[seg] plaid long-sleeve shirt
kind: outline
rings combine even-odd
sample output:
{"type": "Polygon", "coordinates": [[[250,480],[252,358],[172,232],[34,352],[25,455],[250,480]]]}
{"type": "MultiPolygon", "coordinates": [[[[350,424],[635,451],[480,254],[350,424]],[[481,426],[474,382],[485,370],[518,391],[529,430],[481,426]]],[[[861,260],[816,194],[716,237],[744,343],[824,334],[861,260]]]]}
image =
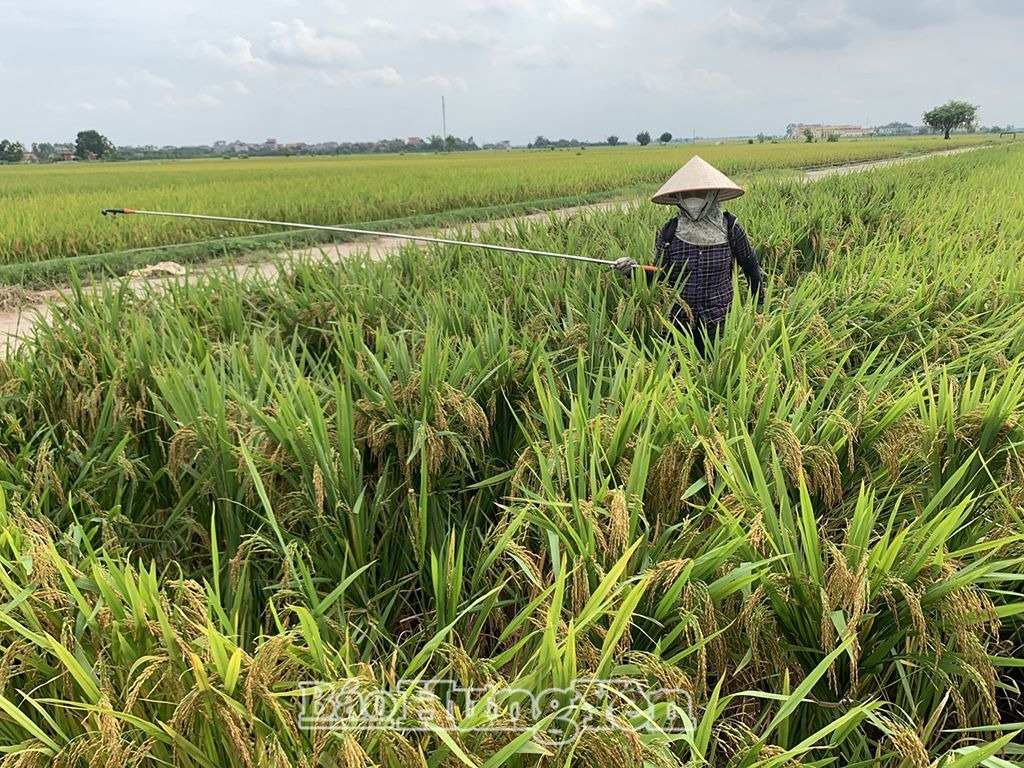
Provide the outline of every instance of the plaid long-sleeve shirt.
{"type": "Polygon", "coordinates": [[[742,226],[730,216],[732,226],[728,242],[716,245],[700,246],[684,242],[666,233],[666,227],[658,233],[655,243],[655,264],[661,269],[656,275],[678,289],[680,301],[673,309],[672,318],[677,324],[690,325],[690,313],[695,324],[710,326],[723,323],[731,307],[733,292],[733,261],[742,268],[760,310],[764,300],[764,286],[756,254],[742,226]],[[682,302],[690,309],[688,313],[682,302]]]}

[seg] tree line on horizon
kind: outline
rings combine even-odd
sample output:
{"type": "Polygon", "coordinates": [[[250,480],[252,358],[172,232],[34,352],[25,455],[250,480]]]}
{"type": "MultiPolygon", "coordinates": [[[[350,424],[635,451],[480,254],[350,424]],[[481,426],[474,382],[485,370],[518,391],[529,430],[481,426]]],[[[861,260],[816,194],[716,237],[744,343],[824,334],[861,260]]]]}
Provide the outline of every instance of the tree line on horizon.
{"type": "MultiPolygon", "coordinates": [[[[90,129],[78,133],[74,141],[65,143],[35,142],[31,144],[30,152],[38,162],[57,162],[72,158],[79,160],[110,160],[119,159],[117,148],[107,137],[95,130],[90,129]]],[[[27,151],[22,143],[3,138],[0,142],[0,163],[19,163],[24,161],[27,151]]]]}
{"type": "MultiPolygon", "coordinates": [[[[78,132],[74,143],[56,144],[43,142],[31,144],[31,155],[39,162],[56,162],[73,158],[79,160],[107,160],[178,159],[209,157],[227,157],[313,155],[332,155],[421,152],[458,152],[485,149],[510,149],[510,142],[478,146],[473,137],[465,139],[452,135],[444,137],[434,134],[425,139],[402,140],[398,138],[373,142],[324,142],[316,144],[299,143],[282,145],[269,141],[261,145],[235,143],[228,145],[221,142],[213,146],[117,147],[104,135],[93,129],[78,132]]],[[[977,121],[979,106],[965,101],[951,100],[922,114],[924,124],[937,131],[942,131],[946,140],[956,128],[1004,132],[998,125],[982,130],[977,121]]],[[[560,149],[626,145],[618,136],[614,134],[599,142],[588,142],[573,138],[551,140],[540,134],[527,145],[527,149],[560,149]]],[[[19,142],[3,139],[0,143],[0,164],[19,163],[29,158],[24,146],[19,142]]],[[[652,134],[643,129],[634,138],[641,147],[652,143],[652,134]]],[[[664,146],[673,140],[673,133],[666,131],[658,135],[658,142],[664,146]]],[[[759,133],[756,138],[759,143],[776,137],[759,133]]],[[[805,140],[813,141],[814,137],[805,129],[805,140]]],[[[829,141],[837,140],[839,136],[828,136],[829,141]]]]}

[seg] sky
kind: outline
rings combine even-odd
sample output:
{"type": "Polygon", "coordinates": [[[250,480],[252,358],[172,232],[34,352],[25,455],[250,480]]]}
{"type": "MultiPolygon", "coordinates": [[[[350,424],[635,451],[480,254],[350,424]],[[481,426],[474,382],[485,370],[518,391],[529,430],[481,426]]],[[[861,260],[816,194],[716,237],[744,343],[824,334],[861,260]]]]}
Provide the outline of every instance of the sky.
{"type": "Polygon", "coordinates": [[[707,136],[782,134],[791,121],[870,125],[901,121],[918,124],[924,111],[954,97],[980,105],[979,118],[986,125],[1024,124],[1024,102],[1019,78],[1024,24],[1023,0],[735,0],[715,3],[684,0],[449,0],[433,4],[406,0],[185,0],[99,4],[70,0],[0,0],[3,34],[0,38],[0,137],[24,142],[72,140],[79,130],[94,128],[119,145],[210,144],[217,140],[357,141],[441,134],[441,95],[446,99],[448,133],[478,141],[525,143],[537,137],[601,140],[612,134],[631,140],[640,131],[707,136]]]}

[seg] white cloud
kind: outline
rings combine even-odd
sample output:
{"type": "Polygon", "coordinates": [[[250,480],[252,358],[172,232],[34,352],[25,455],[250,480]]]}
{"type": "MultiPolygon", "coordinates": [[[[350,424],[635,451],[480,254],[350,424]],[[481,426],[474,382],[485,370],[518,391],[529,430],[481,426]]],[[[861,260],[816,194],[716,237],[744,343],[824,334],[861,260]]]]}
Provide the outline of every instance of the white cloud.
{"type": "Polygon", "coordinates": [[[77,107],[82,110],[90,112],[127,111],[132,111],[132,106],[126,99],[110,99],[112,100],[90,101],[81,101],[77,103],[77,107]]]}
{"type": "Polygon", "coordinates": [[[500,1],[502,0],[469,0],[465,4],[465,8],[469,13],[492,17],[506,17],[511,14],[508,4],[500,1]]]}
{"type": "Polygon", "coordinates": [[[216,109],[223,106],[223,102],[218,95],[225,91],[225,87],[220,85],[213,85],[200,92],[185,94],[166,94],[154,103],[159,107],[180,110],[199,108],[206,109],[216,109]]]}
{"type": "Polygon", "coordinates": [[[652,72],[645,70],[641,70],[638,76],[640,89],[650,93],[667,93],[671,90],[667,78],[652,72]]]}
{"type": "Polygon", "coordinates": [[[467,84],[464,78],[460,77],[456,77],[451,79],[438,75],[431,75],[421,79],[420,83],[435,88],[443,93],[460,92],[464,92],[468,90],[467,84]]]}
{"type": "Polygon", "coordinates": [[[205,40],[200,41],[194,45],[194,49],[199,55],[219,62],[227,67],[248,70],[265,70],[270,68],[268,62],[253,53],[252,44],[248,39],[240,36],[234,36],[221,45],[217,45],[205,40]]]}
{"type": "Polygon", "coordinates": [[[355,71],[345,71],[333,73],[318,70],[317,74],[322,84],[329,87],[349,87],[356,88],[379,87],[387,87],[401,85],[404,81],[404,77],[393,67],[387,66],[370,69],[355,71]]]}
{"type": "Polygon", "coordinates": [[[548,51],[543,45],[531,45],[516,49],[504,57],[499,57],[499,63],[522,69],[543,69],[567,66],[572,60],[567,50],[555,52],[548,51]]]}
{"type": "Polygon", "coordinates": [[[380,36],[386,37],[394,35],[396,30],[393,24],[385,19],[375,18],[371,17],[366,19],[362,24],[362,28],[367,32],[380,36]]]}
{"type": "Polygon", "coordinates": [[[271,22],[267,47],[270,58],[283,63],[312,67],[351,63],[360,59],[362,54],[358,46],[344,38],[318,34],[316,29],[308,25],[301,19],[294,19],[290,22],[271,22]]]}
{"type": "Polygon", "coordinates": [[[486,27],[476,24],[464,29],[458,29],[445,24],[434,23],[423,30],[419,35],[422,40],[432,43],[453,46],[473,46],[484,47],[496,43],[499,39],[498,35],[486,27]]]}
{"type": "Polygon", "coordinates": [[[170,89],[176,87],[170,79],[156,75],[148,70],[142,70],[138,75],[138,80],[147,87],[166,89],[170,89]]]}
{"type": "Polygon", "coordinates": [[[454,28],[447,25],[435,23],[421,32],[422,39],[432,42],[449,43],[454,43],[460,41],[460,35],[454,28]]]}
{"type": "Polygon", "coordinates": [[[222,106],[221,100],[215,96],[209,93],[202,93],[195,96],[194,102],[200,106],[216,108],[222,106]]]}
{"type": "Polygon", "coordinates": [[[704,99],[715,99],[720,96],[727,97],[730,78],[725,74],[700,68],[696,68],[669,75],[643,70],[638,73],[638,83],[641,90],[654,94],[675,94],[681,98],[704,99]]]}
{"type": "Polygon", "coordinates": [[[594,4],[585,2],[585,0],[558,0],[549,11],[549,18],[556,19],[568,19],[575,20],[590,24],[603,29],[611,29],[614,25],[614,19],[608,12],[594,4]]]}
{"type": "Polygon", "coordinates": [[[777,2],[762,2],[745,14],[731,5],[714,25],[715,34],[741,45],[752,43],[775,50],[795,49],[832,50],[845,46],[864,30],[865,22],[847,9],[843,3],[836,0],[819,2],[812,11],[777,2]]]}
{"type": "Polygon", "coordinates": [[[727,11],[723,27],[736,36],[745,36],[757,42],[767,45],[781,44],[785,39],[787,34],[785,28],[778,24],[760,20],[738,12],[732,6],[727,11]]]}
{"type": "Polygon", "coordinates": [[[686,73],[683,79],[684,87],[688,88],[693,93],[706,96],[719,95],[726,97],[726,90],[730,87],[731,81],[729,76],[721,72],[711,71],[701,68],[697,68],[686,73]]]}
{"type": "Polygon", "coordinates": [[[403,78],[395,68],[388,66],[372,69],[357,74],[365,85],[381,85],[388,86],[397,85],[403,82],[403,78]]]}

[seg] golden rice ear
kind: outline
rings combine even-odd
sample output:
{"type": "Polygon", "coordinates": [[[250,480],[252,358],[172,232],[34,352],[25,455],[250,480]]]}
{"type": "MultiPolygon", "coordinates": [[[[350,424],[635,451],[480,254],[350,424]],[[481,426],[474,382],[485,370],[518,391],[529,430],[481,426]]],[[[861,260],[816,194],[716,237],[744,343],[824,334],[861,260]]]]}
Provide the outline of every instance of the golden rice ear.
{"type": "Polygon", "coordinates": [[[904,765],[908,765],[914,768],[927,768],[932,762],[925,746],[917,732],[911,727],[905,724],[900,724],[890,721],[889,742],[897,753],[902,759],[904,765]]]}

